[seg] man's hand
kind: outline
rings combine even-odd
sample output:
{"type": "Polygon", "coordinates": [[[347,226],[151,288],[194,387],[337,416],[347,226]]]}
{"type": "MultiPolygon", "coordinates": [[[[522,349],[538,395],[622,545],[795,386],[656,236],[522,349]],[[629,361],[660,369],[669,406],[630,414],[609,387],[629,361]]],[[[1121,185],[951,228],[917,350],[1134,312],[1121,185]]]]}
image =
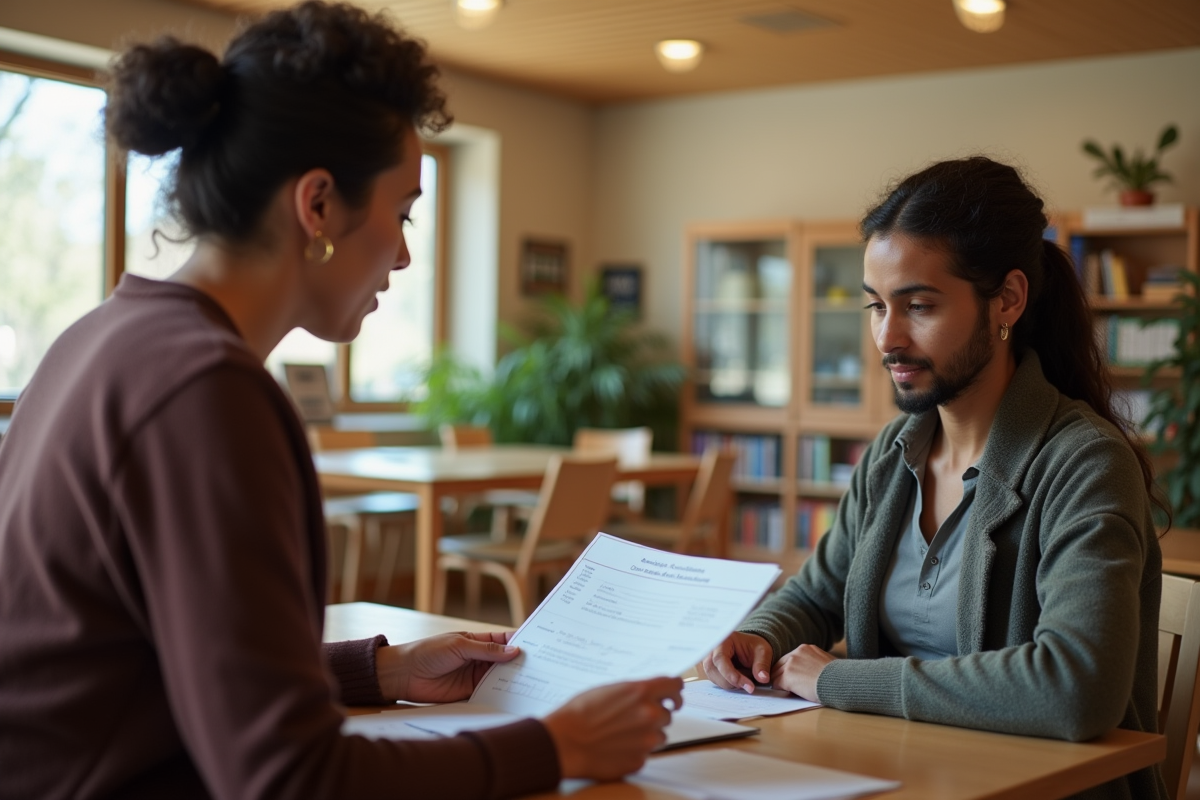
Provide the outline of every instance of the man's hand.
{"type": "Polygon", "coordinates": [[[465,699],[469,696],[492,663],[507,662],[516,657],[520,648],[507,645],[510,631],[492,633],[453,633],[439,635],[400,645],[379,648],[376,653],[376,670],[381,690],[386,699],[419,702],[451,702],[465,699]]]}
{"type": "Polygon", "coordinates": [[[702,663],[705,674],[714,684],[728,690],[740,689],[753,694],[755,683],[767,684],[770,680],[772,650],[768,642],[762,637],[754,634],[735,632],[710,653],[702,663]],[[742,670],[749,670],[749,675],[742,670]]]}
{"type": "Polygon", "coordinates": [[[664,727],[671,721],[671,711],[663,704],[669,701],[675,710],[682,706],[682,679],[665,677],[601,686],[578,695],[543,720],[555,743],[563,777],[602,780],[616,780],[641,768],[650,752],[665,741],[664,727]]]}
{"type": "Polygon", "coordinates": [[[772,685],[778,689],[783,689],[810,701],[819,702],[816,689],[819,676],[826,665],[835,660],[834,656],[814,645],[802,644],[794,650],[782,657],[776,664],[771,674],[772,685]]]}

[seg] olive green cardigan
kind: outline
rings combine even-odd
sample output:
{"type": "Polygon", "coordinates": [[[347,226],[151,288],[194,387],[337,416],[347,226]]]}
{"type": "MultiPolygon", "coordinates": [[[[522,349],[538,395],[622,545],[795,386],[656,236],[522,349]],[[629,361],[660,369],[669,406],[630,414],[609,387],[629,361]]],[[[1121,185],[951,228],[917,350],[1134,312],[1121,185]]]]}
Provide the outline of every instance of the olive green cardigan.
{"type": "MultiPolygon", "coordinates": [[[[957,625],[958,656],[944,659],[881,658],[879,607],[882,586],[906,503],[915,486],[895,439],[919,420],[903,415],[885,427],[864,453],[832,527],[799,572],[745,621],[740,629],[766,637],[777,659],[804,642],[827,648],[844,636],[849,657],[826,666],[816,686],[820,700],[829,707],[988,730],[1079,741],[1096,737],[1116,726],[1137,731],[1157,731],[1157,628],[1161,587],[1161,556],[1138,461],[1121,434],[1081,402],[1068,399],[1044,378],[1037,355],[1029,352],[1022,359],[999,408],[978,466],[980,474],[962,556],[957,625]]],[[[1151,800],[1168,796],[1158,768],[1151,767],[1093,789],[1080,797],[1151,800]]]]}

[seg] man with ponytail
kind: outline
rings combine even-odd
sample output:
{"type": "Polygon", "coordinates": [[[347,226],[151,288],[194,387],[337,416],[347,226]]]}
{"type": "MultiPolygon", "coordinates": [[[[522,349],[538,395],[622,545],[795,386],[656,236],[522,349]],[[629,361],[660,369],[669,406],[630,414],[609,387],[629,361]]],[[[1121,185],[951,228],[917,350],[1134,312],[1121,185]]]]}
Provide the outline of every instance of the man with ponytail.
{"type": "Polygon", "coordinates": [[[505,634],[454,634],[391,647],[383,637],[321,647],[326,566],[320,494],[303,426],[262,361],[297,326],[329,341],[351,341],[394,272],[410,263],[402,229],[420,191],[420,132],[436,132],[450,123],[423,45],[351,4],[308,3],[263,17],[236,37],[223,57],[171,39],[132,48],[115,63],[107,119],[109,135],[123,148],[150,155],[180,151],[169,201],[197,244],[187,263],[166,282],[125,275],[111,298],[69,328],[51,348],[18,402],[0,450],[0,798],[59,798],[502,798],[550,789],[564,776],[611,781],[640,768],[680,700],[681,681],[666,677],[603,687],[581,694],[544,718],[433,741],[374,741],[342,734],[342,703],[439,702],[466,698],[489,664],[517,657],[505,634]]]}
{"type": "MultiPolygon", "coordinates": [[[[864,305],[901,414],[867,447],[830,529],[801,569],[704,660],[706,673],[718,685],[753,692],[755,684],[770,684],[831,707],[1025,735],[1084,741],[1114,728],[1157,731],[1157,626],[1161,587],[1161,556],[1150,509],[1156,498],[1149,460],[1111,404],[1112,392],[1084,295],[1066,255],[1043,235],[1047,222],[1042,202],[1013,168],[981,156],[937,163],[899,182],[864,218],[864,305]],[[836,659],[826,651],[844,637],[848,658],[836,659]]],[[[1160,770],[1148,767],[1083,794],[1088,798],[1165,798],[1160,770]]]]}

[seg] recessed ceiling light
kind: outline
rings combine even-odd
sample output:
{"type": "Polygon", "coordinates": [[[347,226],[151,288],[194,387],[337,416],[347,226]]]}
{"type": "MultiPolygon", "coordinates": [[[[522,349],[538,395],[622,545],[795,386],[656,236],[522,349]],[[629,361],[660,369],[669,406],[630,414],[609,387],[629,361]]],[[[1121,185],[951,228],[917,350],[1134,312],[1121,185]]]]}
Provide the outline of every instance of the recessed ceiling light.
{"type": "Polygon", "coordinates": [[[975,32],[986,33],[994,32],[1000,29],[1004,23],[1006,0],[952,0],[957,15],[961,23],[967,28],[975,32]]]}
{"type": "Polygon", "coordinates": [[[666,39],[658,42],[655,46],[655,52],[662,66],[669,71],[679,73],[691,71],[697,67],[701,59],[704,49],[703,45],[699,41],[688,39],[666,39]]]}
{"type": "Polygon", "coordinates": [[[503,0],[455,0],[456,14],[456,20],[460,27],[472,30],[480,29],[489,25],[495,18],[503,4],[503,0]]]}

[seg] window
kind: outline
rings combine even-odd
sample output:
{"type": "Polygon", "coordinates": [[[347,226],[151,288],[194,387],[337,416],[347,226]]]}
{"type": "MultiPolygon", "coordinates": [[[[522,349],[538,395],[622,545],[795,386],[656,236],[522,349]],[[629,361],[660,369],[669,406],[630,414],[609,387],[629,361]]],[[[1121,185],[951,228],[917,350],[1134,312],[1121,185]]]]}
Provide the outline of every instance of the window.
{"type": "MultiPolygon", "coordinates": [[[[167,212],[161,190],[174,166],[174,157],[148,158],[131,153],[124,163],[106,147],[101,116],[106,94],[95,84],[91,71],[0,53],[0,254],[0,415],[7,414],[53,340],[73,322],[100,302],[124,271],[159,279],[176,271],[193,250],[167,212]]],[[[431,144],[423,159],[422,196],[413,209],[414,223],[407,233],[413,265],[390,277],[395,287],[380,297],[380,308],[368,318],[354,345],[334,345],[297,330],[286,336],[266,363],[280,377],[283,362],[321,363],[329,368],[340,410],[394,409],[419,381],[420,371],[443,336],[442,222],[444,218],[446,150],[431,144]]]]}
{"type": "Polygon", "coordinates": [[[0,66],[0,288],[0,401],[11,401],[29,380],[50,345],[64,329],[102,300],[105,286],[106,151],[100,118],[106,95],[98,88],[20,71],[7,65],[0,66]]]}

